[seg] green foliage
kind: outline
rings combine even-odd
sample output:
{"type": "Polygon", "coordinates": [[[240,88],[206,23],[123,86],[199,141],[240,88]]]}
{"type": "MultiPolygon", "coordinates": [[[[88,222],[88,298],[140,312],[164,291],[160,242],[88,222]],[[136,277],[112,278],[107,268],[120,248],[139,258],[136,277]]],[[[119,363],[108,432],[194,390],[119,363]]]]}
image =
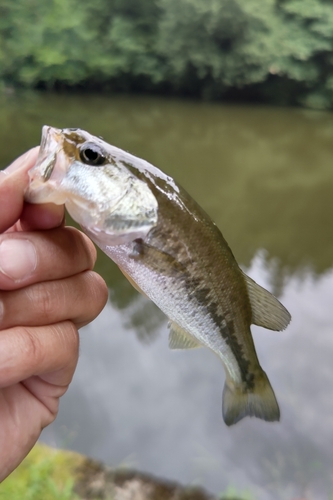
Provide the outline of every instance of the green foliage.
{"type": "Polygon", "coordinates": [[[267,64],[271,56],[271,48],[267,42],[266,26],[262,19],[271,7],[271,2],[265,2],[260,9],[249,9],[245,1],[227,0],[208,0],[204,2],[200,0],[160,0],[159,4],[163,10],[163,14],[160,24],[159,51],[168,59],[168,63],[174,76],[182,76],[191,65],[199,79],[210,78],[221,83],[224,87],[233,86],[239,86],[264,80],[267,74],[265,63],[266,58],[267,64]]]}
{"type": "Polygon", "coordinates": [[[79,497],[73,493],[73,488],[74,484],[73,465],[76,455],[53,450],[40,445],[36,445],[29,455],[15,471],[5,480],[1,483],[0,492],[0,500],[38,500],[75,500],[79,497]]]}
{"type": "Polygon", "coordinates": [[[50,2],[43,2],[39,0],[18,0],[14,2],[5,0],[0,2],[0,9],[1,53],[3,54],[1,68],[2,78],[6,81],[12,81],[29,86],[33,86],[42,81],[51,86],[58,80],[74,84],[83,79],[87,78],[89,73],[87,65],[82,56],[89,48],[92,38],[90,33],[82,28],[85,20],[83,14],[77,7],[75,0],[54,0],[50,2]]]}
{"type": "Polygon", "coordinates": [[[247,490],[240,491],[240,490],[232,486],[229,486],[226,490],[225,492],[220,495],[220,500],[236,500],[234,499],[243,500],[255,500],[255,496],[250,492],[247,490]]]}
{"type": "Polygon", "coordinates": [[[158,90],[208,97],[220,97],[227,95],[253,96],[262,100],[286,103],[299,103],[315,107],[333,107],[333,3],[328,0],[218,0],[52,0],[0,0],[0,80],[9,85],[52,88],[80,86],[106,88],[158,90]]]}
{"type": "Polygon", "coordinates": [[[332,83],[331,74],[328,68],[332,66],[333,22],[333,4],[326,4],[320,0],[293,0],[281,2],[274,0],[205,0],[158,0],[163,12],[160,23],[159,42],[159,50],[167,57],[171,75],[180,78],[187,72],[193,74],[207,85],[214,86],[221,91],[235,87],[242,88],[275,79],[287,80],[295,84],[301,97],[317,92],[323,81],[323,73],[327,74],[328,79],[325,89],[327,96],[330,95],[332,83]]]}

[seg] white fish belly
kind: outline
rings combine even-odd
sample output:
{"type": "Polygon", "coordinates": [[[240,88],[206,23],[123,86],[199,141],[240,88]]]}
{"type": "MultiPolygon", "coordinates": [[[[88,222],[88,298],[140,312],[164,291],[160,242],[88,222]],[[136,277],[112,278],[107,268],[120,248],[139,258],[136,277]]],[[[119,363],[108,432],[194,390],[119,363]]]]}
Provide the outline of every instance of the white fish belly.
{"type": "Polygon", "coordinates": [[[188,291],[179,279],[176,284],[175,278],[161,274],[153,269],[149,268],[140,260],[131,256],[133,247],[130,245],[121,245],[111,246],[98,244],[102,250],[116,263],[161,310],[169,319],[191,334],[203,345],[211,349],[219,356],[232,379],[238,382],[241,378],[240,371],[236,360],[230,348],[222,337],[218,327],[207,313],[204,306],[196,301],[192,300],[188,291]]]}

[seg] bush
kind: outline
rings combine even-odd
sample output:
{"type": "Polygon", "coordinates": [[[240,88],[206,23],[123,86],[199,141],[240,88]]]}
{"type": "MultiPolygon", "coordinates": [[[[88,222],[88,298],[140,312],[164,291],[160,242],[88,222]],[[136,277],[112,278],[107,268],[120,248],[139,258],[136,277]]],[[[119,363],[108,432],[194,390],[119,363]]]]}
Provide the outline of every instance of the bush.
{"type": "Polygon", "coordinates": [[[253,97],[259,100],[324,108],[333,107],[333,4],[328,0],[204,0],[65,0],[15,0],[0,0],[0,80],[7,85],[46,88],[76,87],[163,91],[217,99],[226,95],[253,97]]]}

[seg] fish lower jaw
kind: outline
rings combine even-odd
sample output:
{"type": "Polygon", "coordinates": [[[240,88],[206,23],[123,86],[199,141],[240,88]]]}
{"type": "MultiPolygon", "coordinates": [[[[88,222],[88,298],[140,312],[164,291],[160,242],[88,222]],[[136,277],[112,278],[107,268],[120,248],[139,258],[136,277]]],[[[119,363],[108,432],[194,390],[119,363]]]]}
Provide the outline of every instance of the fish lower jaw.
{"type": "Polygon", "coordinates": [[[36,179],[30,183],[28,188],[25,193],[25,200],[29,203],[39,204],[48,203],[53,203],[57,205],[61,205],[65,204],[67,198],[66,193],[63,193],[57,189],[57,185],[51,181],[49,181],[46,183],[40,180],[36,179]]]}

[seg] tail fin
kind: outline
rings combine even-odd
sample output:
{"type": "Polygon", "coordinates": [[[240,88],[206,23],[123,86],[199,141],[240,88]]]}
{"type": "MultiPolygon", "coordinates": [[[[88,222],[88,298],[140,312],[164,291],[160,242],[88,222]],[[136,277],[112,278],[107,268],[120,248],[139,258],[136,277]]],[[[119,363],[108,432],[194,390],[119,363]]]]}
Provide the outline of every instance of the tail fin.
{"type": "Polygon", "coordinates": [[[231,381],[227,379],[223,392],[223,402],[222,406],[224,422],[229,426],[236,423],[246,416],[253,416],[268,421],[278,421],[280,418],[280,410],[275,395],[265,372],[263,370],[255,379],[255,383],[254,388],[250,390],[243,387],[243,385],[237,386],[231,381]]]}

